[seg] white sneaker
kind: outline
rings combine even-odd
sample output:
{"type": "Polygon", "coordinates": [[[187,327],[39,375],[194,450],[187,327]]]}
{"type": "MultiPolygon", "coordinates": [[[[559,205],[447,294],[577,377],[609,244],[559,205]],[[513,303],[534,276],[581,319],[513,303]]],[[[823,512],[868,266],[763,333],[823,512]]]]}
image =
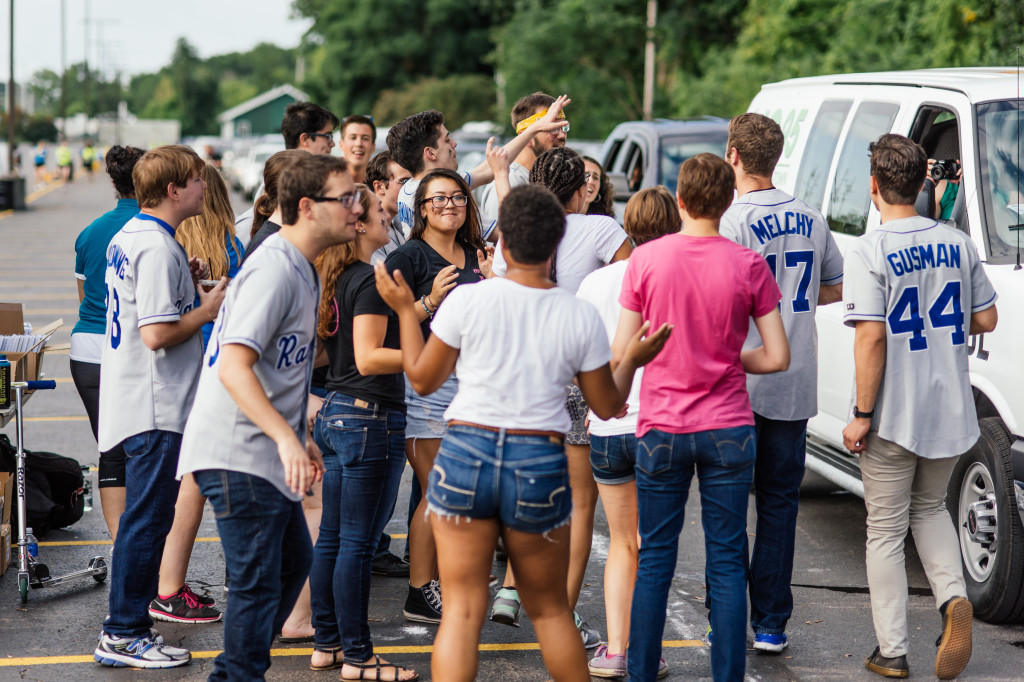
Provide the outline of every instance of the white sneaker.
{"type": "Polygon", "coordinates": [[[151,668],[170,668],[188,664],[192,657],[188,650],[163,644],[160,636],[119,637],[103,632],[94,653],[94,659],[104,665],[116,667],[151,668]]]}

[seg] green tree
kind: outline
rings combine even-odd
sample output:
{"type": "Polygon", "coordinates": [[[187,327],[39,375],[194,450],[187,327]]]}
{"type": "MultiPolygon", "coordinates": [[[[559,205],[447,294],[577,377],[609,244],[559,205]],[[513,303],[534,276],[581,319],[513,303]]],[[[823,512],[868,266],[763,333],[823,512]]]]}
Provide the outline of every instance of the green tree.
{"type": "Polygon", "coordinates": [[[493,120],[495,116],[493,80],[484,75],[472,74],[463,74],[442,78],[427,77],[402,87],[382,92],[373,110],[374,119],[385,124],[392,124],[413,113],[431,109],[438,109],[444,113],[446,126],[451,130],[461,127],[465,122],[473,120],[493,120]]]}

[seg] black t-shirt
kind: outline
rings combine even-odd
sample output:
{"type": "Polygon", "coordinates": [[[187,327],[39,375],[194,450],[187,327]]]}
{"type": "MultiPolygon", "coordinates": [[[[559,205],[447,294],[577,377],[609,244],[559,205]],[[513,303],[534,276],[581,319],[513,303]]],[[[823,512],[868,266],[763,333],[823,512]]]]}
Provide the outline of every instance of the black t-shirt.
{"type": "Polygon", "coordinates": [[[242,263],[261,245],[264,240],[276,233],[281,229],[281,225],[267,220],[260,228],[250,241],[246,249],[242,259],[242,263]]]}
{"type": "MultiPolygon", "coordinates": [[[[422,296],[430,294],[434,280],[439,271],[452,264],[421,239],[415,239],[407,242],[388,255],[385,262],[389,272],[399,269],[412,290],[418,302],[422,296]]],[[[462,245],[465,256],[465,268],[455,270],[458,275],[457,285],[479,282],[486,278],[481,273],[475,249],[462,245]]],[[[429,317],[420,324],[425,339],[430,335],[429,317]]]]}
{"type": "Polygon", "coordinates": [[[388,319],[383,348],[400,349],[400,336],[397,316],[381,298],[377,292],[373,268],[369,264],[358,262],[345,268],[339,277],[334,291],[338,314],[336,333],[323,342],[329,359],[329,369],[326,382],[326,388],[352,397],[405,411],[403,373],[364,376],[358,371],[354,356],[353,329],[353,318],[360,315],[385,315],[388,319]]]}

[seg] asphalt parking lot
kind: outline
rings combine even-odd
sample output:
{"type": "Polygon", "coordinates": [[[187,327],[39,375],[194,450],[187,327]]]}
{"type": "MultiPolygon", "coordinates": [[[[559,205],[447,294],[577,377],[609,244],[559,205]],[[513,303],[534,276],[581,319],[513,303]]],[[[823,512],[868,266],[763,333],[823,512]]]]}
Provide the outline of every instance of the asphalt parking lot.
{"type": "MultiPolygon", "coordinates": [[[[751,680],[877,680],[863,668],[864,659],[875,646],[864,569],[864,508],[861,500],[811,476],[805,483],[798,528],[794,584],[795,612],[789,627],[790,648],[777,657],[748,651],[747,674],[751,680]]],[[[222,643],[222,625],[157,624],[166,641],[193,651],[193,662],[184,668],[162,671],[110,670],[93,662],[92,653],[107,606],[107,586],[88,578],[49,589],[30,591],[27,605],[20,605],[15,568],[0,578],[0,680],[194,680],[206,678],[222,643]]],[[[62,317],[64,324],[50,342],[67,343],[77,315],[77,295],[73,273],[75,236],[92,219],[114,206],[113,195],[104,175],[53,188],[30,203],[30,211],[0,215],[0,301],[22,301],[27,321],[38,327],[62,317]]],[[[698,502],[694,486],[670,599],[663,651],[674,679],[710,679],[709,655],[701,640],[707,624],[703,585],[704,557],[698,502]]],[[[71,382],[66,351],[47,354],[43,367],[45,374],[58,382],[56,391],[36,393],[25,406],[25,442],[28,449],[58,452],[94,466],[98,457],[83,407],[71,382]]],[[[428,681],[433,627],[405,622],[401,616],[406,584],[402,579],[374,578],[369,617],[377,652],[402,665],[413,667],[428,681]]],[[[480,680],[547,680],[532,627],[526,617],[519,630],[488,622],[482,631],[480,680]]],[[[976,623],[973,659],[961,678],[976,680],[1019,680],[1024,678],[1024,627],[976,623]]],[[[40,556],[55,576],[84,568],[91,556],[108,556],[111,547],[95,493],[94,508],[78,524],[40,539],[40,556]]],[[[934,642],[941,622],[912,544],[908,543],[911,645],[909,659],[913,678],[933,679],[934,642]]],[[[199,592],[207,591],[223,605],[225,601],[223,561],[212,513],[207,511],[189,570],[189,583],[199,592]]],[[[599,507],[592,557],[578,610],[593,625],[604,632],[602,577],[608,530],[599,507]]],[[[269,680],[329,679],[308,669],[309,645],[275,647],[269,680]]],[[[403,502],[390,526],[399,552],[405,539],[403,502]]],[[[407,468],[399,501],[407,499],[411,471],[407,468]]],[[[2,430],[14,440],[13,422],[2,430]]]]}

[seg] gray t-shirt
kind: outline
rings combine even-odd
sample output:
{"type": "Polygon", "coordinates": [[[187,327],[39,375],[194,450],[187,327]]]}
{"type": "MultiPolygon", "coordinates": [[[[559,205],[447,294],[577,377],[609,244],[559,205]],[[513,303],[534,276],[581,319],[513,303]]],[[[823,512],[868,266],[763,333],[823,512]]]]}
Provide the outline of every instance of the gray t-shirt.
{"type": "Polygon", "coordinates": [[[242,412],[218,377],[220,349],[225,345],[240,344],[256,350],[259,357],[253,369],[271,403],[292,427],[301,443],[306,439],[306,408],[316,346],[317,307],[320,295],[320,284],[312,266],[293,245],[278,233],[267,239],[230,284],[205,357],[194,408],[185,428],[177,473],[178,477],[197,470],[222,469],[241,472],[262,478],[273,484],[287,499],[300,500],[288,487],[276,444],[242,412]]]}
{"type": "MultiPolygon", "coordinates": [[[[481,232],[485,239],[492,234],[498,222],[499,202],[495,183],[492,182],[480,188],[478,205],[480,212],[481,232]]],[[[509,169],[509,183],[511,188],[522,186],[529,184],[529,169],[516,162],[511,162],[509,169]]]]}
{"type": "Polygon", "coordinates": [[[879,435],[925,458],[940,458],[961,455],[980,438],[968,369],[967,341],[971,314],[993,306],[997,296],[983,269],[975,245],[964,233],[921,216],[887,222],[856,240],[846,252],[844,292],[845,323],[853,327],[857,321],[878,321],[886,323],[886,353],[884,375],[875,405],[872,426],[879,435]]]}
{"type": "Polygon", "coordinates": [[[389,239],[389,243],[381,247],[371,255],[371,264],[375,266],[377,262],[383,262],[389,254],[407,241],[401,220],[396,215],[388,225],[387,232],[389,239]]]}
{"type": "MultiPolygon", "coordinates": [[[[745,193],[731,205],[721,219],[720,234],[762,255],[774,274],[782,295],[780,311],[789,342],[791,362],[788,371],[766,375],[747,375],[747,385],[753,411],[765,418],[789,421],[807,419],[817,414],[817,338],[814,318],[821,284],[834,285],[843,281],[843,259],[826,221],[818,210],[775,188],[745,193]]],[[[743,349],[757,348],[763,344],[755,325],[751,325],[743,349]]]]}
{"type": "Polygon", "coordinates": [[[202,359],[202,336],[198,333],[182,343],[155,351],[146,346],[139,330],[147,324],[175,322],[192,309],[196,295],[185,250],[173,239],[174,229],[166,223],[141,212],[124,226],[108,244],[105,279],[108,299],[105,337],[101,359],[100,417],[97,442],[101,452],[111,449],[129,437],[151,430],[181,433],[191,406],[202,359]]]}

